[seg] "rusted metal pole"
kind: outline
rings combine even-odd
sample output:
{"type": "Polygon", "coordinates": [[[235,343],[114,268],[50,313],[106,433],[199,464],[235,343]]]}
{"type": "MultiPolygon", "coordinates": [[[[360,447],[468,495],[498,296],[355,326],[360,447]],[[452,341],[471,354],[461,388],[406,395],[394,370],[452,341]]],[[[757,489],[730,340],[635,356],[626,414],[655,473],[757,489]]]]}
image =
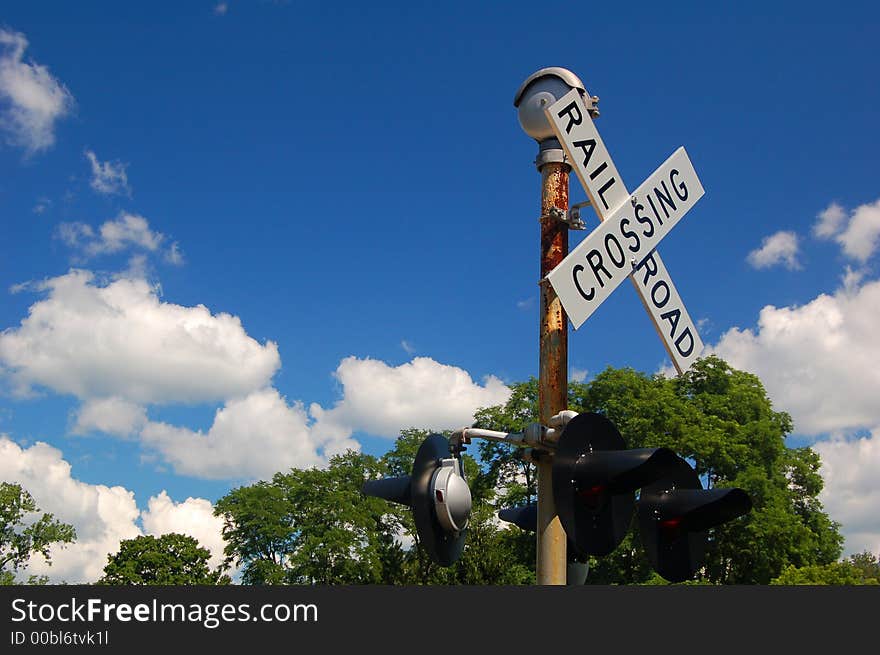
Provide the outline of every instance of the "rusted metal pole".
{"type": "MultiPolygon", "coordinates": [[[[561,303],[550,284],[543,282],[540,286],[539,369],[539,421],[544,425],[549,425],[551,416],[567,409],[567,376],[568,364],[567,349],[568,337],[567,318],[561,303]]],[[[537,584],[542,585],[566,585],[566,536],[556,512],[552,488],[552,455],[545,454],[537,461],[538,505],[537,550],[537,584]]],[[[541,222],[541,247],[540,264],[542,280],[568,253],[568,227],[555,214],[554,209],[567,212],[569,205],[569,166],[562,162],[549,161],[540,167],[542,183],[541,222]]]]}

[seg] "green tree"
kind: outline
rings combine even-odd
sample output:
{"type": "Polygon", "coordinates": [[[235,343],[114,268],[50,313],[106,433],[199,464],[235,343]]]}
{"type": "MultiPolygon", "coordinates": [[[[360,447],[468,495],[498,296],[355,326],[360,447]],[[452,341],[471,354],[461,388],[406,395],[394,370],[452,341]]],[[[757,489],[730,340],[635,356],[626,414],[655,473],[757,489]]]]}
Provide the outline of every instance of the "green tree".
{"type": "Polygon", "coordinates": [[[880,584],[880,564],[875,556],[867,551],[852,555],[844,560],[822,565],[810,565],[799,567],[792,565],[787,566],[770,584],[775,585],[876,585],[880,584]]]}
{"type": "MultiPolygon", "coordinates": [[[[17,484],[0,481],[0,584],[14,584],[16,572],[28,561],[31,555],[39,553],[51,565],[50,550],[52,544],[62,546],[76,540],[76,533],[73,527],[54,518],[51,513],[43,513],[33,520],[40,511],[30,493],[17,484]]],[[[27,584],[45,584],[46,578],[31,576],[27,584]]]]}
{"type": "Polygon", "coordinates": [[[375,458],[350,451],[332,458],[327,469],[293,470],[275,475],[273,479],[233,490],[215,504],[215,513],[224,519],[223,535],[227,542],[226,551],[227,563],[242,566],[242,581],[246,584],[353,584],[377,583],[392,584],[399,581],[404,552],[395,537],[398,527],[396,518],[381,499],[364,497],[360,490],[365,479],[382,476],[384,470],[375,458]]]}
{"type": "Polygon", "coordinates": [[[272,482],[261,481],[252,485],[236,488],[215,503],[214,513],[224,519],[222,534],[226,542],[224,553],[227,565],[236,565],[242,567],[242,583],[247,584],[283,584],[286,575],[285,562],[295,547],[294,531],[292,523],[293,508],[286,497],[279,473],[272,482]]]}
{"type": "Polygon", "coordinates": [[[863,580],[876,580],[880,583],[880,563],[875,555],[868,551],[863,552],[851,555],[848,562],[859,574],[863,580]]]}
{"type": "MultiPolygon", "coordinates": [[[[480,459],[484,466],[480,476],[484,483],[498,491],[497,503],[499,507],[523,505],[537,501],[537,478],[535,466],[523,457],[523,450],[500,442],[478,439],[477,444],[480,459]]],[[[487,428],[511,433],[523,431],[528,423],[535,421],[538,414],[538,393],[537,380],[532,379],[526,382],[511,385],[511,396],[505,405],[479,409],[475,414],[474,427],[487,428]]]]}
{"type": "Polygon", "coordinates": [[[108,562],[104,569],[104,575],[99,579],[98,584],[109,585],[222,585],[231,583],[229,576],[209,567],[210,552],[199,545],[198,541],[191,536],[175,533],[168,533],[160,536],[139,536],[133,539],[122,541],[118,552],[108,556],[108,562]]]}

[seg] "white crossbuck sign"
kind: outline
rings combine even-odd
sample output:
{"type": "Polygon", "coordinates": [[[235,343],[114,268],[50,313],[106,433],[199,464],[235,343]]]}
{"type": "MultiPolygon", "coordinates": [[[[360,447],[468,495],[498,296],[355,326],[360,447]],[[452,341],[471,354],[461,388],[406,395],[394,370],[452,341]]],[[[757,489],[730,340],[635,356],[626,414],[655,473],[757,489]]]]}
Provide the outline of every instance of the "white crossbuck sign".
{"type": "Polygon", "coordinates": [[[630,277],[679,374],[688,369],[701,353],[704,345],[656,249],[657,244],[702,196],[704,191],[684,148],[679,148],[631,194],[627,190],[595,126],[579,90],[573,89],[544,111],[602,223],[546,276],[576,330],[626,277],[630,277]]]}

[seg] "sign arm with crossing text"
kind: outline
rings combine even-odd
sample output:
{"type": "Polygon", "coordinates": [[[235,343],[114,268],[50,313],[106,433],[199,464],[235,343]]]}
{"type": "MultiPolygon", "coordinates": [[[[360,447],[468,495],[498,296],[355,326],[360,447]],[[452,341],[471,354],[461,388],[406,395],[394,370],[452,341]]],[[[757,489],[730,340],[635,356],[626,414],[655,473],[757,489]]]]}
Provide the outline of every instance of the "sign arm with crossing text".
{"type": "Polygon", "coordinates": [[[656,249],[657,244],[705,192],[684,149],[680,148],[630,196],[593,122],[579,92],[575,88],[544,111],[602,223],[547,277],[560,299],[576,330],[626,277],[630,278],[678,372],[686,371],[702,351],[703,343],[656,249]]]}

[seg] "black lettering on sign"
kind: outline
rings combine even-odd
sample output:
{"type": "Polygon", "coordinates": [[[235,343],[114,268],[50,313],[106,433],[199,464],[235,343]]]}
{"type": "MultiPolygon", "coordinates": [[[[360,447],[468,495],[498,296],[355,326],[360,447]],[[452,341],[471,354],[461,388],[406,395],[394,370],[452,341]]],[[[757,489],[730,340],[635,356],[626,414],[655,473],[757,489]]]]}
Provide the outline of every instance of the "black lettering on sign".
{"type": "Polygon", "coordinates": [[[627,218],[622,218],[620,222],[621,232],[622,236],[628,239],[634,239],[634,243],[627,246],[630,251],[634,253],[638,252],[640,245],[640,240],[635,232],[626,229],[630,224],[630,220],[627,218]]]}
{"type": "Polygon", "coordinates": [[[615,178],[612,177],[599,189],[598,194],[606,210],[610,207],[604,197],[604,193],[615,183],[615,178]]]}
{"type": "Polygon", "coordinates": [[[569,119],[566,129],[566,134],[570,133],[572,127],[576,125],[580,125],[583,119],[582,115],[576,101],[574,101],[557,114],[559,118],[561,118],[568,113],[569,119]]]}
{"type": "Polygon", "coordinates": [[[670,173],[670,181],[675,191],[677,197],[683,202],[687,200],[689,194],[686,186],[684,182],[682,182],[676,187],[675,177],[681,173],[676,169],[672,169],[670,173]]]}
{"type": "Polygon", "coordinates": [[[654,258],[654,254],[653,252],[640,264],[640,268],[645,268],[645,275],[642,283],[646,288],[650,278],[658,273],[658,267],[654,258]]]}
{"type": "Polygon", "coordinates": [[[642,215],[642,213],[646,208],[640,203],[635,206],[635,216],[638,222],[648,227],[650,231],[645,230],[642,233],[644,237],[649,238],[654,234],[654,227],[649,217],[642,215]]]}
{"type": "Polygon", "coordinates": [[[591,180],[595,180],[595,179],[600,173],[606,169],[608,165],[607,162],[602,162],[589,176],[591,180]]]}
{"type": "Polygon", "coordinates": [[[648,201],[650,205],[655,217],[660,225],[662,226],[663,222],[658,213],[655,205],[649,193],[648,197],[648,201]]]}
{"type": "Polygon", "coordinates": [[[622,248],[617,238],[613,233],[609,233],[604,238],[604,244],[606,252],[614,265],[618,268],[622,268],[625,261],[625,256],[622,248]],[[617,259],[612,251],[611,242],[619,255],[617,259]]]}
{"type": "Polygon", "coordinates": [[[662,193],[657,187],[654,187],[654,192],[657,197],[661,207],[663,210],[666,218],[669,218],[670,214],[666,207],[667,205],[673,212],[677,208],[672,200],[672,195],[667,187],[666,182],[662,180],[661,184],[663,191],[662,193]]]}
{"type": "Polygon", "coordinates": [[[585,270],[581,264],[576,264],[572,270],[572,277],[576,288],[580,294],[585,300],[590,301],[595,297],[595,291],[593,287],[591,287],[589,293],[585,292],[580,284],[578,277],[579,273],[585,270]]]}
{"type": "Polygon", "coordinates": [[[676,349],[682,357],[688,357],[693,352],[694,346],[694,340],[689,327],[687,327],[678,338],[675,342],[676,349]],[[688,340],[688,344],[686,352],[682,347],[682,343],[686,336],[688,340]]]}
{"type": "Polygon", "coordinates": [[[573,142],[573,146],[582,150],[584,154],[583,165],[585,169],[596,147],[596,141],[593,139],[587,139],[585,140],[577,141],[573,142]]]}
{"type": "Polygon", "coordinates": [[[660,308],[664,307],[671,295],[670,290],[665,280],[660,279],[655,283],[651,290],[651,298],[655,307],[660,308]],[[662,298],[662,303],[657,298],[657,292],[659,288],[665,289],[665,294],[662,298]]]}
{"type": "Polygon", "coordinates": [[[661,319],[668,321],[670,324],[671,329],[670,332],[670,337],[674,337],[677,327],[678,322],[681,315],[681,311],[677,308],[671,310],[662,314],[661,315],[661,319]]]}
{"type": "Polygon", "coordinates": [[[609,279],[612,279],[612,276],[604,266],[602,262],[602,254],[597,250],[593,249],[585,256],[590,265],[595,278],[600,286],[604,288],[604,283],[598,273],[601,269],[609,279]]]}

